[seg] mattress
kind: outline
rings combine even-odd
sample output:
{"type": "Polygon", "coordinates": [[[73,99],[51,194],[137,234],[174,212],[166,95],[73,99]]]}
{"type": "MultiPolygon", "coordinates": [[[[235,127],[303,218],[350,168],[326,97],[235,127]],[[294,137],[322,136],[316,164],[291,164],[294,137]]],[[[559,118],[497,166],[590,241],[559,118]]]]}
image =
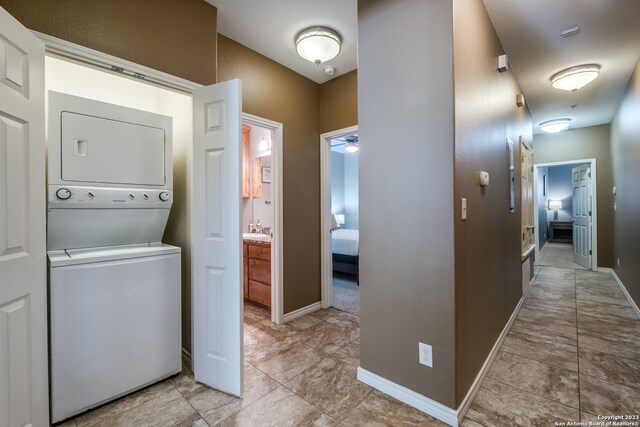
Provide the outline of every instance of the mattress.
{"type": "Polygon", "coordinates": [[[332,232],[332,253],[353,256],[358,256],[359,252],[359,230],[345,229],[337,229],[332,232]]]}

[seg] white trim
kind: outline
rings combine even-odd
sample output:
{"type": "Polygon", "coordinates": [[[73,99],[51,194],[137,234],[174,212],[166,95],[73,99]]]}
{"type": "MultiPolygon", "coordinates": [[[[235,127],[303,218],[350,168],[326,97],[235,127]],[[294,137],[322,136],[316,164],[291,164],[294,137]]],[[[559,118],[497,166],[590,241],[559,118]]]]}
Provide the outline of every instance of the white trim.
{"type": "Polygon", "coordinates": [[[404,403],[417,409],[454,427],[458,427],[458,420],[456,411],[444,405],[405,387],[395,383],[362,368],[358,366],[357,375],[357,379],[362,382],[382,392],[399,400],[404,403]]]}
{"type": "Polygon", "coordinates": [[[534,273],[534,278],[532,278],[526,291],[513,311],[511,316],[498,338],[493,347],[479,371],[475,379],[462,402],[457,411],[457,418],[459,423],[461,423],[466,415],[472,403],[479,391],[482,384],[494,361],[505,339],[509,332],[512,325],[520,311],[527,295],[531,288],[531,284],[536,276],[534,273]]]}
{"type": "Polygon", "coordinates": [[[632,308],[635,312],[639,319],[640,319],[640,309],[630,295],[620,279],[617,275],[615,271],[616,270],[610,269],[611,273],[614,278],[622,291],[626,297],[632,308]]]}
{"type": "Polygon", "coordinates": [[[272,205],[274,208],[274,222],[272,230],[273,235],[271,243],[271,285],[271,321],[277,324],[281,324],[285,321],[283,314],[283,237],[283,126],[284,124],[246,113],[242,113],[242,123],[265,128],[274,132],[271,143],[272,177],[272,181],[271,185],[274,190],[272,194],[272,205]]]}
{"type": "Polygon", "coordinates": [[[286,323],[295,319],[314,312],[321,309],[321,302],[317,302],[307,306],[288,313],[283,316],[283,323],[286,323]]]}
{"type": "Polygon", "coordinates": [[[326,133],[320,134],[320,172],[321,210],[320,214],[321,220],[320,224],[321,246],[321,300],[322,308],[329,308],[332,303],[332,286],[333,280],[332,261],[331,234],[330,230],[331,226],[331,154],[330,139],[337,137],[352,134],[358,131],[358,125],[353,126],[326,133]]]}
{"type": "Polygon", "coordinates": [[[183,370],[186,366],[189,370],[192,370],[192,363],[191,354],[186,349],[182,348],[182,364],[183,370]]]}
{"type": "Polygon", "coordinates": [[[592,214],[591,223],[592,227],[591,240],[591,259],[592,271],[599,271],[598,264],[598,215],[597,192],[597,159],[593,158],[571,160],[565,161],[541,163],[535,163],[535,150],[534,153],[534,190],[535,200],[534,219],[536,228],[535,239],[535,250],[536,260],[539,259],[539,253],[540,247],[538,226],[539,222],[538,211],[538,167],[549,167],[576,164],[590,163],[591,171],[592,214]]]}
{"type": "Polygon", "coordinates": [[[195,89],[203,87],[203,85],[175,76],[120,58],[44,34],[36,31],[32,31],[45,45],[45,49],[47,53],[59,56],[117,74],[136,79],[182,92],[191,93],[195,89]]]}

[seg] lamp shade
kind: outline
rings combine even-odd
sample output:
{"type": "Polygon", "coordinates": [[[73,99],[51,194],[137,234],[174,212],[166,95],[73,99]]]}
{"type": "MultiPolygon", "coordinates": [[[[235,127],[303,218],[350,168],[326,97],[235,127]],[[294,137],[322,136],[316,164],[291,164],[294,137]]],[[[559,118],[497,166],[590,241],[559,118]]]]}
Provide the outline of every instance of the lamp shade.
{"type": "Polygon", "coordinates": [[[549,203],[549,209],[552,210],[561,210],[562,208],[562,201],[558,200],[550,200],[549,203]]]}
{"type": "Polygon", "coordinates": [[[345,222],[345,214],[335,214],[336,223],[339,225],[343,225],[345,222]]]}
{"type": "Polygon", "coordinates": [[[337,56],[341,49],[342,40],[339,34],[335,31],[326,27],[311,27],[301,31],[296,37],[295,43],[297,52],[302,58],[314,63],[319,64],[327,61],[337,56]]]}

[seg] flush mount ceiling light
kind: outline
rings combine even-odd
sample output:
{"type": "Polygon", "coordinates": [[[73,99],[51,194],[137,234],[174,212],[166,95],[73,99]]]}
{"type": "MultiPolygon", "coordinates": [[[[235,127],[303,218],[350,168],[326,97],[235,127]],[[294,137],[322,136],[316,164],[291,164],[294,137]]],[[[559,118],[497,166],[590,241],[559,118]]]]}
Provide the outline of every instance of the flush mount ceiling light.
{"type": "Polygon", "coordinates": [[[551,77],[552,86],[555,88],[574,92],[596,79],[599,75],[600,66],[593,64],[583,65],[569,68],[559,72],[551,77]]]}
{"type": "Polygon", "coordinates": [[[340,35],[335,31],[330,28],[319,26],[304,29],[297,35],[295,41],[297,53],[303,58],[318,65],[332,59],[338,55],[341,49],[342,40],[340,35]]]}
{"type": "Polygon", "coordinates": [[[542,131],[549,133],[554,133],[566,130],[569,126],[571,119],[567,118],[563,118],[561,119],[556,119],[543,122],[539,124],[542,131]]]}

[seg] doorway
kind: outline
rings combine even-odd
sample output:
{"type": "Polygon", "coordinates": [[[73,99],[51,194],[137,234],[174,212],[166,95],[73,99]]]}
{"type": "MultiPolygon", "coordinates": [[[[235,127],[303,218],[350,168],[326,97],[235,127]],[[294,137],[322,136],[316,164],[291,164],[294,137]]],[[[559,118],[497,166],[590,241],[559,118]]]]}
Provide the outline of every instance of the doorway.
{"type": "Polygon", "coordinates": [[[534,211],[536,230],[536,265],[550,265],[568,268],[586,268],[597,272],[597,185],[596,159],[579,159],[570,161],[536,164],[534,170],[534,179],[536,206],[534,211]]]}
{"type": "Polygon", "coordinates": [[[357,136],[358,127],[354,126],[323,134],[320,139],[321,159],[321,298],[322,308],[333,307],[359,315],[359,284],[358,273],[359,245],[359,220],[357,175],[359,142],[357,136]]]}
{"type": "Polygon", "coordinates": [[[243,241],[243,284],[245,300],[271,309],[271,322],[278,324],[283,324],[283,285],[282,276],[283,266],[282,231],[283,227],[282,210],[282,154],[283,124],[249,114],[243,113],[242,117],[243,131],[243,194],[242,219],[243,241]]]}

